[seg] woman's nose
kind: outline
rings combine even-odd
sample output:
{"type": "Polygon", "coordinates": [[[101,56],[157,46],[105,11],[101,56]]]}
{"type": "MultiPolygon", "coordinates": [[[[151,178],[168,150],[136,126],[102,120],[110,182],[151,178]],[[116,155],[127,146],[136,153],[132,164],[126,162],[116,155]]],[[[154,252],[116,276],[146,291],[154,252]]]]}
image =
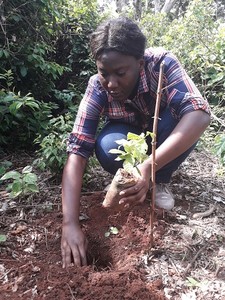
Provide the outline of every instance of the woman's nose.
{"type": "Polygon", "coordinates": [[[116,78],[114,77],[116,76],[110,76],[108,80],[107,86],[108,84],[108,89],[114,89],[118,87],[118,82],[116,78]]]}

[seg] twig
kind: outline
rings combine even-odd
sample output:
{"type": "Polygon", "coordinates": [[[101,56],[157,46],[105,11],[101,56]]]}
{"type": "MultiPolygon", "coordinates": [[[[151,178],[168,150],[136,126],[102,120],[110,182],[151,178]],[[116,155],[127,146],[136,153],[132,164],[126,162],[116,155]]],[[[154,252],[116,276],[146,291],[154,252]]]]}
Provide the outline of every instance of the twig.
{"type": "Polygon", "coordinates": [[[12,268],[10,269],[1,276],[0,279],[1,280],[9,273],[11,272],[12,268]]]}
{"type": "Polygon", "coordinates": [[[156,187],[155,180],[156,166],[155,157],[156,145],[157,129],[159,114],[160,105],[162,92],[163,70],[164,72],[164,61],[162,61],[161,65],[160,63],[159,77],[156,102],[154,116],[153,128],[152,145],[152,163],[151,170],[152,190],[152,202],[150,220],[150,232],[151,230],[150,247],[154,246],[153,245],[153,227],[154,221],[155,201],[155,191],[156,187]]]}
{"type": "Polygon", "coordinates": [[[193,214],[192,218],[195,219],[206,217],[211,215],[214,211],[216,207],[215,205],[210,205],[209,209],[204,212],[200,212],[196,213],[193,214]]]}
{"type": "Polygon", "coordinates": [[[205,243],[205,245],[201,248],[200,248],[193,258],[187,266],[185,270],[184,269],[183,277],[187,277],[186,276],[193,264],[196,260],[202,251],[207,247],[207,243],[205,243]]]}
{"type": "Polygon", "coordinates": [[[76,300],[76,299],[73,294],[73,292],[69,284],[67,282],[67,285],[70,291],[72,298],[72,300],[76,300]]]}
{"type": "Polygon", "coordinates": [[[225,123],[223,122],[224,121],[219,118],[212,112],[211,114],[213,118],[214,119],[224,127],[225,127],[225,123]]]}

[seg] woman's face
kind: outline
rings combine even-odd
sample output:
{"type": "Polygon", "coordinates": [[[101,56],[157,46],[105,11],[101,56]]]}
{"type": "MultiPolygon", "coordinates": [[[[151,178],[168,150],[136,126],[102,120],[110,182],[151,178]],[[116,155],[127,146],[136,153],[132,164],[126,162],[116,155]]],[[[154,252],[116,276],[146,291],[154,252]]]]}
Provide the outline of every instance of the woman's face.
{"type": "Polygon", "coordinates": [[[133,56],[125,55],[115,51],[110,51],[102,54],[96,62],[99,77],[101,84],[109,93],[115,100],[120,101],[124,101],[128,99],[136,85],[139,78],[141,68],[143,67],[143,59],[137,59],[133,56]]]}

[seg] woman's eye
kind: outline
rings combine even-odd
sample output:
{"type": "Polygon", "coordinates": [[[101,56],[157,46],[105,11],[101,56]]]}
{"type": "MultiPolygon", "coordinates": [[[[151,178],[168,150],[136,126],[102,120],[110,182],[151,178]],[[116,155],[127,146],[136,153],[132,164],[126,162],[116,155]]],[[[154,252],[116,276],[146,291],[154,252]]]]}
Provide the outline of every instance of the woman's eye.
{"type": "Polygon", "coordinates": [[[104,78],[108,77],[107,76],[107,74],[105,73],[100,73],[100,76],[104,78]]]}
{"type": "Polygon", "coordinates": [[[118,72],[117,75],[121,77],[125,75],[127,73],[123,72],[118,72]]]}

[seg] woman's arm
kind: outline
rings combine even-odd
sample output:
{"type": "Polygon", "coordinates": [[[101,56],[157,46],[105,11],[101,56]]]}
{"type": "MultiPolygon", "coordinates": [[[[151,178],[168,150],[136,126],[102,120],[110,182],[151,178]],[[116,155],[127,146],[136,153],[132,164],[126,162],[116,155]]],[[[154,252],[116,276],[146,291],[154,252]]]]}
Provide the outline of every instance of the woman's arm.
{"type": "Polygon", "coordinates": [[[61,247],[62,253],[63,267],[68,267],[72,262],[71,258],[73,257],[74,264],[77,266],[86,265],[87,261],[86,257],[87,241],[81,229],[79,224],[80,202],[80,198],[82,183],[83,176],[87,160],[87,159],[81,156],[74,154],[69,154],[67,162],[64,168],[62,184],[62,198],[63,220],[62,234],[61,247]]]}
{"type": "MultiPolygon", "coordinates": [[[[155,157],[156,155],[156,170],[160,169],[183,153],[193,145],[200,137],[209,124],[210,122],[210,116],[203,111],[199,110],[185,114],[175,128],[169,136],[156,150],[155,157]]],[[[152,157],[151,155],[145,162],[138,166],[142,174],[142,177],[135,186],[125,190],[126,191],[120,192],[125,196],[119,201],[125,203],[136,203],[145,201],[146,194],[149,188],[151,173],[152,157]]]]}
{"type": "MultiPolygon", "coordinates": [[[[158,170],[179,156],[192,146],[200,137],[210,123],[210,116],[202,110],[196,110],[198,111],[193,111],[184,115],[175,128],[169,136],[156,150],[156,170],[158,170]]],[[[145,162],[151,165],[152,161],[151,157],[145,162]]]]}

